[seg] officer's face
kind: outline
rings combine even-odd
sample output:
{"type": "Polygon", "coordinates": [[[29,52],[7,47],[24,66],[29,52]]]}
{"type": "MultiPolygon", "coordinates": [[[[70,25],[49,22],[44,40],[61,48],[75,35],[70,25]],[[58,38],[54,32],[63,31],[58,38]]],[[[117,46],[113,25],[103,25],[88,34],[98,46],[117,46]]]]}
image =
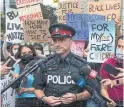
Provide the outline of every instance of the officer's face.
{"type": "Polygon", "coordinates": [[[72,42],[71,38],[53,38],[53,41],[55,49],[57,54],[65,54],[65,53],[70,51],[71,44],[72,42]]]}

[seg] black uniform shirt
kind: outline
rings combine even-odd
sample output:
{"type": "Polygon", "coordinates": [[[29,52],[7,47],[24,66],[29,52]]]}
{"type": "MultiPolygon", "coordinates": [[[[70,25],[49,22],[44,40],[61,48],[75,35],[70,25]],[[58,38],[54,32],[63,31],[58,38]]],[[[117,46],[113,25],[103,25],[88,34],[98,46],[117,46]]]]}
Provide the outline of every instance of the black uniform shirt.
{"type": "Polygon", "coordinates": [[[80,74],[80,69],[81,67],[86,65],[86,61],[85,63],[82,58],[70,52],[65,58],[61,58],[60,56],[56,54],[49,57],[41,64],[41,70],[37,75],[35,79],[34,84],[35,89],[44,89],[45,95],[50,96],[60,96],[68,92],[77,93],[84,91],[78,87],[75,83],[71,77],[71,76],[73,73],[77,73],[80,74]]]}

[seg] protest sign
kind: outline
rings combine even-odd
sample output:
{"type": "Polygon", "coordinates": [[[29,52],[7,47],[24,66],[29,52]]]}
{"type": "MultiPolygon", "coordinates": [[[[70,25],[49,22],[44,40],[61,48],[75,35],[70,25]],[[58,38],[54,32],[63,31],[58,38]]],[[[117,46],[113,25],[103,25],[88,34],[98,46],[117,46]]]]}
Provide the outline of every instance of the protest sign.
{"type": "Polygon", "coordinates": [[[20,43],[24,41],[24,37],[23,28],[21,27],[21,23],[20,22],[18,13],[16,9],[10,9],[12,8],[5,10],[7,11],[6,14],[6,28],[7,42],[20,43]]]}
{"type": "Polygon", "coordinates": [[[58,3],[58,22],[61,23],[66,23],[66,14],[69,13],[81,13],[81,11],[80,2],[76,0],[77,1],[62,1],[58,3]]]}
{"type": "MultiPolygon", "coordinates": [[[[1,101],[2,107],[14,107],[15,105],[15,91],[12,90],[14,89],[10,88],[7,90],[2,94],[1,95],[2,100],[1,101]]],[[[13,80],[12,79],[9,75],[5,75],[3,80],[2,78],[0,83],[1,85],[0,89],[1,88],[2,90],[4,88],[9,84],[11,84],[9,83],[13,80]]]]}
{"type": "Polygon", "coordinates": [[[115,25],[114,21],[97,21],[95,22],[90,22],[88,23],[89,29],[89,50],[87,59],[89,63],[90,62],[103,63],[113,55],[115,50],[115,25]]]}
{"type": "Polygon", "coordinates": [[[88,13],[91,14],[96,14],[105,15],[106,19],[109,20],[113,20],[118,21],[120,18],[120,13],[121,5],[121,1],[119,0],[115,0],[117,1],[109,1],[105,2],[107,1],[95,2],[89,2],[88,5],[88,13]]]}
{"type": "Polygon", "coordinates": [[[30,41],[37,42],[47,42],[49,39],[50,35],[48,29],[50,25],[50,23],[48,19],[43,19],[45,20],[39,19],[37,20],[27,20],[23,23],[24,33],[24,40],[30,42],[28,41],[32,42],[30,41]]]}
{"type": "Polygon", "coordinates": [[[72,27],[76,30],[76,33],[74,37],[73,36],[73,40],[80,40],[78,41],[84,40],[88,40],[89,36],[88,22],[92,22],[97,20],[101,20],[102,21],[106,18],[102,15],[98,15],[94,14],[90,15],[92,14],[67,14],[66,17],[66,24],[71,26],[72,27]]]}
{"type": "Polygon", "coordinates": [[[71,47],[71,51],[75,54],[80,56],[83,57],[84,44],[84,41],[73,41],[71,47]]]}
{"type": "Polygon", "coordinates": [[[39,19],[43,19],[41,8],[39,3],[38,5],[35,5],[23,8],[19,8],[17,9],[19,14],[19,18],[21,22],[22,25],[22,22],[26,20],[39,19]]]}
{"type": "Polygon", "coordinates": [[[42,1],[40,0],[16,0],[16,4],[17,8],[19,8],[22,7],[20,8],[30,5],[35,5],[40,3],[42,1]]]}

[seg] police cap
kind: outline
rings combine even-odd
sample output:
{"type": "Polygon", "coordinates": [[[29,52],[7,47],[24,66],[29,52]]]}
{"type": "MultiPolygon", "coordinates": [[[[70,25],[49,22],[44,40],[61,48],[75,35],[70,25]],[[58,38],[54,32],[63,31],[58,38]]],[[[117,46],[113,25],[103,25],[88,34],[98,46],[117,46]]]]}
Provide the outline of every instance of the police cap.
{"type": "Polygon", "coordinates": [[[49,27],[49,31],[51,35],[52,39],[53,38],[59,37],[57,38],[62,37],[67,38],[65,37],[69,38],[72,38],[75,34],[76,33],[74,29],[75,28],[73,28],[70,26],[65,24],[57,23],[58,24],[54,24],[49,27]]]}

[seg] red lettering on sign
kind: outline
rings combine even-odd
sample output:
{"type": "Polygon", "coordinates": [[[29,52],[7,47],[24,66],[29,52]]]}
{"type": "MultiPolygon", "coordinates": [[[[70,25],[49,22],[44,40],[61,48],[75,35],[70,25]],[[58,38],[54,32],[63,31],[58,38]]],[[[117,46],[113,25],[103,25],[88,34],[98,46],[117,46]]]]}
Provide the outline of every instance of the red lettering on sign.
{"type": "Polygon", "coordinates": [[[20,21],[23,21],[29,19],[27,20],[33,19],[37,19],[42,17],[42,13],[40,12],[32,14],[21,16],[19,17],[20,21]]]}

